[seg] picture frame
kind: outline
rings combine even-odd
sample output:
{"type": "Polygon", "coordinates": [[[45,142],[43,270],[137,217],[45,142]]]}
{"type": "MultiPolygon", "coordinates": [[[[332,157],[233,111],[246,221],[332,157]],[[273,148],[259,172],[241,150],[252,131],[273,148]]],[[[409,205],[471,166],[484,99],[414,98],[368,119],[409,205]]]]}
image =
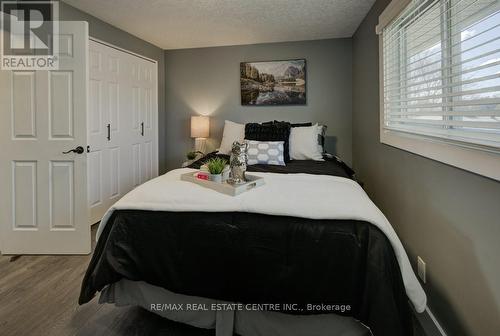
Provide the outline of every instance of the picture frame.
{"type": "Polygon", "coordinates": [[[306,105],[307,101],[307,63],[305,59],[291,59],[287,60],[240,62],[240,83],[241,105],[246,106],[271,106],[294,105],[306,105]]]}

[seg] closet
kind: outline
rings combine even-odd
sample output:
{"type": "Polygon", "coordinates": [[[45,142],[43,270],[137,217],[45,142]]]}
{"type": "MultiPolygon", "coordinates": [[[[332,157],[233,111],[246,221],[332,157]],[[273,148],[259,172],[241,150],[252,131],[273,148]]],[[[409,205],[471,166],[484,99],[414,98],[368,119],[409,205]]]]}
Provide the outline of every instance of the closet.
{"type": "Polygon", "coordinates": [[[87,119],[87,135],[88,139],[87,156],[88,196],[90,211],[90,224],[96,223],[101,219],[106,210],[131,189],[158,175],[157,104],[157,63],[148,59],[96,40],[91,39],[89,45],[89,99],[87,119]]]}

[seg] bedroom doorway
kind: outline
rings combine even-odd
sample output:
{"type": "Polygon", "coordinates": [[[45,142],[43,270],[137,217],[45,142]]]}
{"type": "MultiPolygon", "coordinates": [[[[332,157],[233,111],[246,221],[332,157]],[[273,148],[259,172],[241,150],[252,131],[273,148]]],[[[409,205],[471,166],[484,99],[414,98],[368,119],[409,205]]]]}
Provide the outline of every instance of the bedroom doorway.
{"type": "Polygon", "coordinates": [[[60,69],[50,71],[0,71],[0,109],[1,113],[0,132],[0,200],[0,252],[5,255],[36,254],[88,254],[91,250],[90,225],[99,221],[107,209],[133,188],[158,175],[158,109],[157,62],[88,36],[87,22],[60,22],[60,69]]]}
{"type": "Polygon", "coordinates": [[[86,22],[59,22],[59,70],[26,70],[0,71],[0,109],[1,113],[0,132],[0,249],[3,254],[88,254],[91,250],[91,241],[87,195],[87,158],[85,149],[87,144],[87,88],[88,26],[86,22]]]}

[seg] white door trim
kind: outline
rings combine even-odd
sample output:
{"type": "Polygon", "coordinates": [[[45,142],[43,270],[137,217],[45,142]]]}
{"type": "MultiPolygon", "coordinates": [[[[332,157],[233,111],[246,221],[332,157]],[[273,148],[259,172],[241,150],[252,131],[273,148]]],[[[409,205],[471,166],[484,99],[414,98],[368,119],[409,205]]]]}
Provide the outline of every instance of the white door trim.
{"type": "Polygon", "coordinates": [[[145,56],[131,51],[120,47],[113,44],[91,36],[89,36],[89,40],[99,43],[118,50],[132,55],[146,60],[156,64],[159,62],[155,60],[145,56]]]}

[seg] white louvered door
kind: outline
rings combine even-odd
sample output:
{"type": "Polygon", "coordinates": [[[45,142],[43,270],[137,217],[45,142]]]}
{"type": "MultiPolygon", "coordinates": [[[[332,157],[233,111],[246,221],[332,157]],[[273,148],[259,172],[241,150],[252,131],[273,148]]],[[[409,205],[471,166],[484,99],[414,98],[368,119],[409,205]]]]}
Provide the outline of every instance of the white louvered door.
{"type": "Polygon", "coordinates": [[[90,254],[91,247],[87,193],[87,161],[85,152],[65,154],[61,153],[81,146],[85,149],[87,142],[87,81],[88,27],[86,22],[60,22],[60,68],[56,71],[0,71],[0,145],[0,246],[2,254],[90,254]]]}

